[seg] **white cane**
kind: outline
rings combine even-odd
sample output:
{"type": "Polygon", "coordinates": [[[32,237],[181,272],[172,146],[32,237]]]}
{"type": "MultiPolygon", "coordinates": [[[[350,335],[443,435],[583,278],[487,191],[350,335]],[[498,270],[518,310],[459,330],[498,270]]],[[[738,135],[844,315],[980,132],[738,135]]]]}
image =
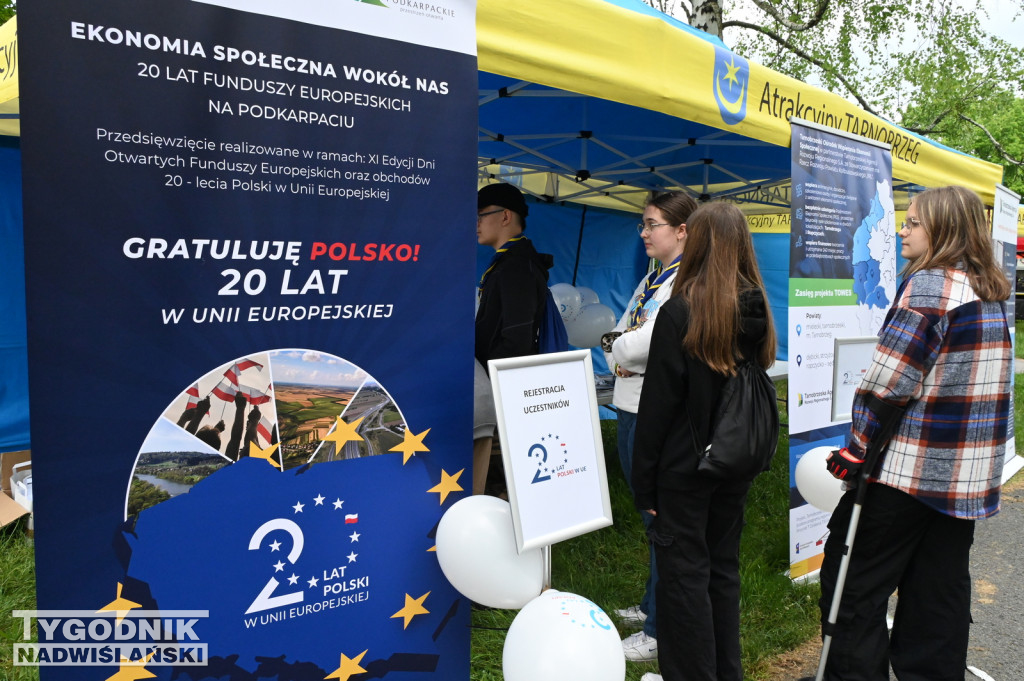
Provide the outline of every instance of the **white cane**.
{"type": "Polygon", "coordinates": [[[869,407],[876,413],[884,414],[879,432],[868,448],[863,466],[860,472],[842,557],[837,575],[835,587],[824,633],[822,650],[815,681],[822,681],[837,619],[853,549],[855,537],[868,485],[867,480],[877,461],[887,447],[892,434],[906,407],[897,407],[873,398],[869,407]]]}

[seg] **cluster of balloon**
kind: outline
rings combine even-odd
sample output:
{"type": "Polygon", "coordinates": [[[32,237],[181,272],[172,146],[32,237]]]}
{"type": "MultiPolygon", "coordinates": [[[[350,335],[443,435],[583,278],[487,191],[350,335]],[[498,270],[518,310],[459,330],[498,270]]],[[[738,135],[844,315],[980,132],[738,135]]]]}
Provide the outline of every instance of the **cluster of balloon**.
{"type": "Polygon", "coordinates": [[[505,681],[561,681],[578,678],[593,681],[622,681],[625,677],[625,660],[619,636],[606,613],[594,603],[579,595],[551,590],[543,591],[544,567],[540,548],[518,553],[509,502],[486,495],[464,497],[451,506],[442,517],[436,532],[436,554],[442,571],[452,586],[464,596],[480,604],[495,608],[520,609],[509,629],[503,649],[503,674],[505,681]]]}
{"type": "Polygon", "coordinates": [[[837,505],[844,492],[843,482],[832,476],[827,470],[826,459],[833,447],[824,446],[814,448],[804,453],[797,463],[794,473],[794,477],[797,489],[804,500],[818,509],[831,513],[837,505]]]}
{"type": "Polygon", "coordinates": [[[616,321],[614,313],[608,306],[601,303],[596,292],[589,288],[565,283],[557,283],[550,287],[553,299],[559,307],[560,313],[567,330],[569,343],[574,346],[582,348],[594,347],[600,343],[601,336],[614,328],[616,321]]]}

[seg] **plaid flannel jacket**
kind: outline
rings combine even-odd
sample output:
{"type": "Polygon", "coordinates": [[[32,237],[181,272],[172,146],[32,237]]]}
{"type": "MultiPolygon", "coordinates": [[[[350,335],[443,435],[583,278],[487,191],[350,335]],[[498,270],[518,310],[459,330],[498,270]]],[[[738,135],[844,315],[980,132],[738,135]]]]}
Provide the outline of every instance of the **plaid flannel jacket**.
{"type": "Polygon", "coordinates": [[[865,406],[871,393],[889,404],[910,404],[883,458],[871,479],[910,494],[938,511],[956,517],[973,519],[991,516],[999,511],[1000,480],[1008,431],[1012,378],[1012,352],[1004,307],[1000,302],[980,302],[964,271],[957,269],[934,269],[916,272],[902,284],[880,332],[872,363],[854,398],[850,450],[862,456],[879,426],[878,417],[865,406]]]}

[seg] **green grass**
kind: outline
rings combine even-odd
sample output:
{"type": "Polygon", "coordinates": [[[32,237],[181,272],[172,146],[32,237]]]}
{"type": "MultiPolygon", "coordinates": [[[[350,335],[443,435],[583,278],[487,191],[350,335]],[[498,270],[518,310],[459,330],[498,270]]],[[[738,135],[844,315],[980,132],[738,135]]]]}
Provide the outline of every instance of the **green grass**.
{"type": "Polygon", "coordinates": [[[13,642],[23,640],[23,621],[9,616],[13,610],[30,610],[35,608],[34,547],[25,530],[27,518],[22,519],[0,530],[0,602],[0,678],[4,681],[34,681],[38,679],[38,669],[33,667],[12,667],[13,642]]]}

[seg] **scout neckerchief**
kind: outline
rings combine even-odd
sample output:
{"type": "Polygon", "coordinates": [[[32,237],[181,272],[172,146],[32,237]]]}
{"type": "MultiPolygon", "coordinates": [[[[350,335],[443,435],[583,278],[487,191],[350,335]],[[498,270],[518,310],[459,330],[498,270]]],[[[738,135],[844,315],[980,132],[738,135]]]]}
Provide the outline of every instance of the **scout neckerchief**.
{"type": "Polygon", "coordinates": [[[478,289],[478,298],[480,297],[483,288],[487,279],[501,257],[505,252],[509,250],[510,245],[516,242],[521,241],[526,239],[525,235],[521,234],[518,236],[514,237],[508,241],[497,250],[489,265],[481,277],[478,289]]]}
{"type": "Polygon", "coordinates": [[[668,267],[662,268],[660,267],[649,274],[645,281],[644,289],[630,315],[629,324],[629,330],[639,328],[643,322],[641,316],[644,306],[666,280],[674,274],[678,268],[681,257],[680,255],[673,260],[668,267]]]}

